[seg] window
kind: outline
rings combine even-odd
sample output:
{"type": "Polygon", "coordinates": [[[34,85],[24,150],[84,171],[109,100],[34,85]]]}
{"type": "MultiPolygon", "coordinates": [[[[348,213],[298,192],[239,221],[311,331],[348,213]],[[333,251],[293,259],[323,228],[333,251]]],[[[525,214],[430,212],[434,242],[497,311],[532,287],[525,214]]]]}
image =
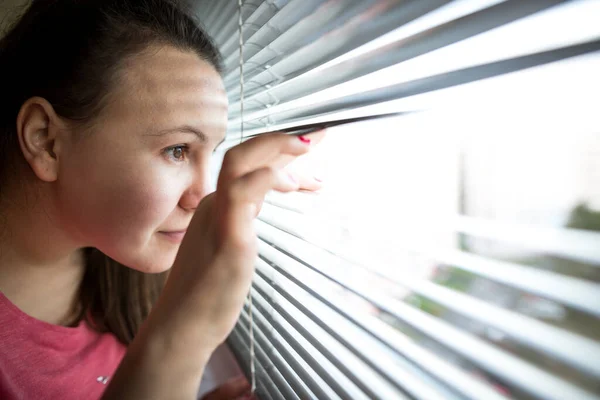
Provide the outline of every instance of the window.
{"type": "MultiPolygon", "coordinates": [[[[325,172],[326,188],[319,193],[269,194],[256,225],[260,245],[252,294],[253,335],[256,348],[257,395],[262,399],[452,399],[457,398],[600,399],[600,127],[597,116],[600,62],[600,1],[455,1],[247,0],[241,7],[243,26],[244,116],[240,116],[238,2],[206,1],[199,11],[226,58],[225,82],[230,95],[230,132],[224,149],[239,142],[241,122],[246,136],[318,121],[394,112],[404,115],[331,128],[325,141],[305,161],[325,172]]],[[[228,343],[249,375],[250,308],[246,306],[228,343]]]]}

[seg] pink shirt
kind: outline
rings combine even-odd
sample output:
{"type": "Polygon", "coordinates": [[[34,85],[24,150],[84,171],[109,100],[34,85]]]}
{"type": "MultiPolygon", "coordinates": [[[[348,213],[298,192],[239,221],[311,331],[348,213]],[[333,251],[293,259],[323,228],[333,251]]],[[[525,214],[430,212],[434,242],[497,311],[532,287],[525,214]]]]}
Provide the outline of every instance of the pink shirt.
{"type": "Polygon", "coordinates": [[[83,321],[76,327],[66,327],[54,325],[38,320],[25,314],[0,293],[0,400],[27,399],[69,400],[74,399],[99,399],[126,351],[126,347],[111,334],[102,334],[93,330],[83,321]]]}

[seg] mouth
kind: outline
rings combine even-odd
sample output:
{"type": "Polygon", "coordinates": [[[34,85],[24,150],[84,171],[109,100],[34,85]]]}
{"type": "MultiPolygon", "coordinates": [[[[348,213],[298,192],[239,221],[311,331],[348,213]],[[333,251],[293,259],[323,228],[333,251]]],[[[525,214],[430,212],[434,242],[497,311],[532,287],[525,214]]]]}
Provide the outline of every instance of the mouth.
{"type": "Polygon", "coordinates": [[[185,235],[186,231],[187,230],[180,230],[176,231],[160,231],[158,232],[161,236],[170,241],[176,243],[181,243],[185,235]]]}

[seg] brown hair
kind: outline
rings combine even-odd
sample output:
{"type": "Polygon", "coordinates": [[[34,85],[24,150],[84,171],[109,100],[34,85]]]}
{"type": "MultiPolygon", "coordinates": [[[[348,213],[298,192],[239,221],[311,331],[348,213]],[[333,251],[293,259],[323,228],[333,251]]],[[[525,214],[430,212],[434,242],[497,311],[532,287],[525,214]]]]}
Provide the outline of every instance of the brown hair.
{"type": "MultiPolygon", "coordinates": [[[[165,44],[194,52],[221,72],[221,59],[215,45],[177,0],[36,0],[0,41],[0,191],[2,197],[1,184],[16,162],[22,162],[22,155],[19,149],[15,122],[21,105],[30,97],[39,96],[50,102],[58,114],[76,123],[89,123],[103,108],[123,61],[154,44],[165,44]]],[[[81,313],[78,319],[86,318],[90,324],[100,331],[110,331],[124,344],[130,343],[156,300],[163,286],[167,274],[145,274],[123,266],[97,250],[86,249],[86,272],[80,287],[81,313]]]]}

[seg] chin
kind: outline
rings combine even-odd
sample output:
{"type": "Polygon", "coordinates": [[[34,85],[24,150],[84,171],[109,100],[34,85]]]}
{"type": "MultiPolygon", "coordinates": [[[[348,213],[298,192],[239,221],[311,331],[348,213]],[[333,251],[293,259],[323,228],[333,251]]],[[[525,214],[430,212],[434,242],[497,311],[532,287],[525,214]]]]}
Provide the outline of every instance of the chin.
{"type": "Polygon", "coordinates": [[[142,260],[138,263],[132,264],[131,268],[137,270],[141,272],[152,274],[161,273],[170,270],[173,265],[177,252],[173,251],[171,252],[164,252],[158,255],[152,255],[144,260],[142,260]]]}
{"type": "Polygon", "coordinates": [[[97,247],[100,251],[121,264],[134,270],[150,274],[157,274],[167,271],[172,267],[178,252],[180,245],[178,238],[166,237],[163,235],[154,234],[149,237],[138,237],[132,240],[135,235],[129,235],[128,239],[117,240],[113,237],[111,241],[103,248],[97,247]]]}
{"type": "Polygon", "coordinates": [[[172,266],[175,260],[179,246],[171,246],[171,248],[145,248],[138,251],[132,252],[129,250],[119,251],[113,256],[108,253],[107,255],[123,265],[135,270],[145,273],[156,274],[168,271],[172,266]]]}
{"type": "Polygon", "coordinates": [[[157,274],[165,272],[171,269],[172,265],[172,263],[170,264],[160,265],[156,265],[142,266],[141,268],[135,267],[129,267],[131,268],[138,271],[149,274],[157,274]]]}

